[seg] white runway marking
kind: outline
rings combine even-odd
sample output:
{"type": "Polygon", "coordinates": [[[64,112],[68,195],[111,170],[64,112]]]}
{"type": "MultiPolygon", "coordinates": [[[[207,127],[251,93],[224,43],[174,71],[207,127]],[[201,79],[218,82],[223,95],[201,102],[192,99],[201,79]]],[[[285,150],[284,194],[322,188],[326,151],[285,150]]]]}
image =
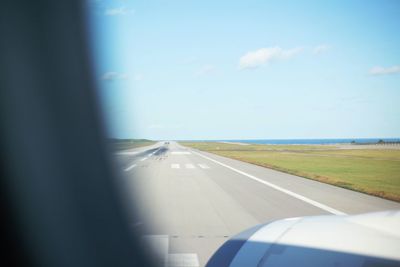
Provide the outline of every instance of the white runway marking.
{"type": "Polygon", "coordinates": [[[200,266],[197,254],[193,253],[172,253],[167,255],[167,262],[166,266],[171,267],[196,267],[200,266]]]}
{"type": "Polygon", "coordinates": [[[184,151],[174,151],[170,153],[173,155],[188,155],[192,153],[185,151],[184,151]]]}
{"type": "Polygon", "coordinates": [[[171,164],[171,168],[175,169],[179,169],[180,168],[180,164],[171,164]]]}
{"type": "Polygon", "coordinates": [[[137,151],[133,152],[121,152],[113,153],[116,155],[134,155],[140,153],[137,151]]]}
{"type": "Polygon", "coordinates": [[[194,151],[192,151],[192,153],[209,160],[220,165],[229,169],[235,172],[243,175],[253,180],[265,185],[296,198],[321,209],[336,215],[345,215],[347,214],[343,212],[335,209],[323,204],[308,198],[296,193],[271,183],[263,180],[245,172],[239,170],[206,156],[194,151]]]}
{"type": "Polygon", "coordinates": [[[193,169],[196,167],[192,164],[185,164],[186,168],[189,169],[193,169]]]}
{"type": "Polygon", "coordinates": [[[196,267],[200,266],[197,254],[193,253],[173,253],[169,254],[169,235],[146,235],[142,237],[142,241],[148,246],[149,246],[154,254],[158,266],[173,267],[196,267]]]}
{"type": "Polygon", "coordinates": [[[153,155],[158,152],[161,148],[161,147],[151,153],[151,155],[153,155]]]}
{"type": "Polygon", "coordinates": [[[128,171],[137,166],[135,165],[137,164],[134,164],[130,166],[125,169],[124,171],[128,171]]]}
{"type": "Polygon", "coordinates": [[[139,161],[143,161],[147,159],[147,157],[143,158],[139,161]]]}
{"type": "Polygon", "coordinates": [[[198,164],[199,167],[203,169],[209,169],[210,167],[208,165],[204,164],[198,164]]]}

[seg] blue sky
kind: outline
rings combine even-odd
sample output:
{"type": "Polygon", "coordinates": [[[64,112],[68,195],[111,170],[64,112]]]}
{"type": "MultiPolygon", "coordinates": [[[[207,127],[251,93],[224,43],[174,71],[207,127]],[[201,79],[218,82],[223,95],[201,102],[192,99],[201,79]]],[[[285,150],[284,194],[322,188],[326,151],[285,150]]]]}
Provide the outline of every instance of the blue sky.
{"type": "Polygon", "coordinates": [[[254,139],[400,137],[400,1],[138,1],[113,1],[91,0],[88,5],[91,37],[96,70],[96,79],[110,136],[120,138],[178,139],[254,139]]]}

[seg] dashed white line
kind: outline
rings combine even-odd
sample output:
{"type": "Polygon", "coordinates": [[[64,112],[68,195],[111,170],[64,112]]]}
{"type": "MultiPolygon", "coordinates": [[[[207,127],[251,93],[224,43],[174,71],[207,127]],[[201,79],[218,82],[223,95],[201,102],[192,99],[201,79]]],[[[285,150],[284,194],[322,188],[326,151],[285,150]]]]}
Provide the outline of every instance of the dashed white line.
{"type": "Polygon", "coordinates": [[[197,253],[168,253],[170,244],[169,237],[168,235],[146,235],[142,237],[142,242],[151,248],[154,255],[155,259],[159,266],[172,267],[196,267],[200,266],[197,253]]]}
{"type": "Polygon", "coordinates": [[[210,169],[210,167],[208,165],[204,164],[198,164],[199,167],[203,169],[210,169]]]}
{"type": "Polygon", "coordinates": [[[124,171],[128,171],[137,166],[135,165],[137,164],[134,164],[130,166],[125,169],[124,171]]]}
{"type": "Polygon", "coordinates": [[[185,167],[188,169],[193,169],[196,167],[192,164],[185,164],[185,167]]]}
{"type": "Polygon", "coordinates": [[[180,168],[180,164],[171,164],[171,168],[175,169],[179,169],[180,168]]]}
{"type": "Polygon", "coordinates": [[[233,171],[249,178],[260,183],[270,187],[274,189],[289,195],[293,197],[303,201],[309,204],[331,213],[337,215],[345,215],[347,214],[343,212],[330,207],[326,205],[313,200],[296,193],[271,183],[263,180],[252,175],[234,168],[226,164],[220,162],[216,160],[197,152],[193,151],[192,152],[192,153],[209,160],[213,162],[229,169],[233,171]]]}
{"type": "Polygon", "coordinates": [[[126,151],[128,152],[118,152],[113,154],[118,155],[134,155],[140,153],[140,151],[136,151],[132,152],[126,151]]]}
{"type": "MultiPolygon", "coordinates": [[[[149,154],[145,157],[139,160],[140,162],[141,160],[141,162],[146,160],[153,155],[158,151],[161,149],[159,147],[158,149],[149,154]]],[[[122,152],[117,154],[124,155],[133,155],[138,153],[140,152],[122,152]]],[[[134,164],[130,166],[125,169],[124,171],[128,171],[137,166],[137,164],[134,164]]]]}
{"type": "Polygon", "coordinates": [[[151,153],[151,155],[153,155],[158,152],[161,148],[160,146],[159,148],[151,153]]]}
{"type": "Polygon", "coordinates": [[[197,254],[193,253],[172,253],[167,255],[167,261],[166,266],[171,267],[196,267],[200,266],[197,254]]]}

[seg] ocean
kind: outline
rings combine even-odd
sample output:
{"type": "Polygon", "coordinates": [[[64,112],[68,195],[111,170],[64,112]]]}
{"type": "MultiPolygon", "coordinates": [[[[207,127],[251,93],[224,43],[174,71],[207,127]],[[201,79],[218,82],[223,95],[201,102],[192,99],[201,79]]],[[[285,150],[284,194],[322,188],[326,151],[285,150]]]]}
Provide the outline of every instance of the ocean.
{"type": "Polygon", "coordinates": [[[253,139],[245,140],[196,140],[199,141],[204,141],[227,142],[236,142],[240,143],[259,144],[282,144],[280,145],[287,144],[338,144],[349,143],[354,142],[358,144],[376,143],[380,140],[383,140],[385,142],[400,142],[400,138],[342,138],[340,139],[257,139],[251,140],[253,139]]]}

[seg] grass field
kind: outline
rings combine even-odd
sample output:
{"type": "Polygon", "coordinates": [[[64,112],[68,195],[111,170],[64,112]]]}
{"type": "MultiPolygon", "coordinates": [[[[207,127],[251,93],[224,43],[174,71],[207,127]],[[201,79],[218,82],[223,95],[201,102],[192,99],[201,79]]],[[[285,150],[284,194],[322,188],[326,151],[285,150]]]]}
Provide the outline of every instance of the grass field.
{"type": "Polygon", "coordinates": [[[155,141],[144,139],[109,139],[109,143],[111,144],[111,149],[114,150],[123,150],[135,148],[139,147],[148,146],[156,143],[155,141]]]}
{"type": "Polygon", "coordinates": [[[243,145],[209,142],[181,142],[183,145],[224,156],[293,174],[350,189],[393,200],[400,202],[400,150],[380,149],[341,149],[335,146],[299,145],[243,145]]]}

